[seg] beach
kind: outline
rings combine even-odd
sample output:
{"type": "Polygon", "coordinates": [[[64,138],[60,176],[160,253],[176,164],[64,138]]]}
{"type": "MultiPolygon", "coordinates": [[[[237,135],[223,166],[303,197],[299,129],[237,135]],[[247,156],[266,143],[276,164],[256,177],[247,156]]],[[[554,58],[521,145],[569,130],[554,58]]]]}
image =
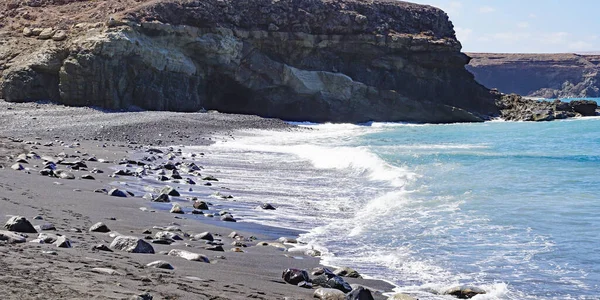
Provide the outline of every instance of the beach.
{"type": "MultiPolygon", "coordinates": [[[[316,288],[304,288],[284,282],[281,275],[286,268],[304,269],[310,272],[319,266],[320,259],[303,253],[284,251],[296,245],[277,241],[278,237],[294,238],[301,232],[296,230],[218,221],[218,217],[198,217],[191,215],[193,202],[185,198],[185,191],[178,197],[171,197],[172,202],[178,203],[185,213],[175,214],[157,207],[155,202],[142,198],[146,193],[136,190],[140,180],[136,176],[113,175],[118,170],[140,168],[133,162],[142,162],[141,157],[151,155],[157,157],[173,153],[173,163],[186,160],[176,156],[178,147],[210,144],[217,140],[234,139],[238,131],[244,129],[263,129],[283,131],[300,130],[279,120],[211,112],[197,113],[149,112],[113,112],[90,108],[67,107],[49,103],[0,103],[0,182],[2,189],[0,208],[4,223],[12,216],[23,216],[34,225],[56,229],[37,231],[68,237],[71,248],[60,248],[51,243],[31,243],[38,235],[30,232],[25,243],[0,243],[0,263],[4,271],[0,279],[5,289],[5,299],[147,299],[149,294],[155,299],[233,299],[248,298],[271,299],[311,299],[316,288]],[[170,244],[150,243],[156,254],[134,253],[117,250],[103,251],[99,244],[107,246],[118,236],[131,236],[142,239],[160,232],[171,232],[181,236],[170,244]],[[79,169],[57,163],[57,167],[73,175],[74,180],[39,175],[44,166],[43,157],[62,158],[63,162],[79,161],[86,166],[79,169]],[[187,260],[174,255],[173,249],[199,254],[209,262],[187,260]],[[125,197],[110,196],[100,190],[114,188],[133,192],[125,197]],[[146,264],[160,260],[172,264],[173,270],[150,267],[146,264]],[[89,232],[90,227],[98,222],[104,223],[111,232],[89,232]],[[21,164],[22,170],[13,170],[19,154],[31,154],[21,164]],[[211,232],[214,244],[194,237],[203,232],[211,232]],[[224,252],[209,249],[220,242],[224,252]],[[81,179],[84,174],[90,174],[94,179],[81,179]],[[91,173],[92,169],[104,171],[91,173]]],[[[375,299],[385,299],[381,292],[391,292],[393,286],[382,281],[343,277],[348,283],[369,286],[375,299]]],[[[199,181],[191,187],[196,191],[206,189],[207,193],[221,187],[217,180],[209,186],[202,185],[209,180],[193,179],[199,181]]],[[[227,204],[221,204],[206,213],[218,214],[218,210],[227,210],[227,204]]],[[[203,159],[211,160],[207,154],[203,159]]]]}

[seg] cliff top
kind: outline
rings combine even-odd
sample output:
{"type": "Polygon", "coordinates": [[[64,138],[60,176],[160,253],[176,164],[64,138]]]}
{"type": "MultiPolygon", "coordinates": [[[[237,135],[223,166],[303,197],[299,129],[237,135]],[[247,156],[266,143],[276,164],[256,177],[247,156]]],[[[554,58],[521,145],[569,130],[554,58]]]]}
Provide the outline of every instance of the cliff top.
{"type": "Polygon", "coordinates": [[[472,59],[469,65],[473,67],[509,64],[533,64],[558,66],[562,65],[565,66],[591,68],[595,68],[599,67],[600,59],[600,55],[590,54],[559,53],[555,54],[533,54],[511,53],[465,53],[472,58],[472,59]]]}
{"type": "Polygon", "coordinates": [[[89,22],[104,22],[111,17],[139,22],[144,21],[155,21],[177,25],[189,25],[199,27],[213,26],[232,27],[254,30],[263,30],[312,33],[321,34],[377,33],[382,34],[418,34],[439,38],[455,39],[454,27],[444,12],[434,7],[393,0],[249,0],[245,1],[229,0],[123,0],[117,1],[99,0],[95,1],[83,0],[32,0],[26,1],[8,0],[0,4],[0,27],[10,32],[18,32],[25,27],[51,27],[66,29],[78,23],[89,22]]]}

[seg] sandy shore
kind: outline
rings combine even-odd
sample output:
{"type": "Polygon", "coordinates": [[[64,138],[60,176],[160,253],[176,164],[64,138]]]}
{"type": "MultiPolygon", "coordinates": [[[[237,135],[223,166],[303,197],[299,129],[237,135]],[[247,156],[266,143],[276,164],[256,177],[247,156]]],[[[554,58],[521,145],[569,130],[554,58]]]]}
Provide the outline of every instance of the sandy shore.
{"type": "MultiPolygon", "coordinates": [[[[227,223],[225,227],[213,219],[209,223],[191,216],[192,203],[182,198],[179,203],[188,214],[175,214],[153,208],[151,202],[140,193],[125,198],[115,197],[93,191],[117,187],[127,191],[128,183],[137,179],[124,176],[110,177],[118,161],[137,156],[149,147],[210,144],[215,138],[230,139],[237,130],[250,128],[280,130],[296,130],[284,122],[255,117],[215,113],[109,112],[87,108],[74,108],[45,103],[14,104],[0,101],[0,177],[2,223],[16,215],[25,217],[34,225],[52,224],[57,230],[42,231],[66,236],[71,242],[72,248],[60,248],[52,244],[31,243],[38,235],[29,233],[26,243],[13,244],[0,242],[0,265],[3,271],[0,280],[4,288],[3,299],[125,299],[148,292],[156,299],[231,299],[248,298],[271,299],[312,299],[315,288],[303,288],[285,283],[280,276],[286,268],[312,269],[320,266],[318,258],[281,250],[294,246],[273,241],[278,236],[292,237],[298,233],[291,230],[248,226],[243,223],[227,223]],[[154,235],[169,226],[175,226],[181,231],[174,231],[184,238],[169,245],[151,243],[156,254],[137,254],[116,250],[112,252],[92,250],[98,244],[110,245],[116,235],[126,235],[141,238],[154,235]],[[42,159],[30,158],[20,164],[26,169],[18,171],[11,169],[20,155],[32,151],[41,156],[58,158],[60,153],[66,154],[65,161],[83,160],[87,170],[69,170],[75,179],[62,179],[38,174],[45,164],[42,159]],[[224,252],[209,250],[205,240],[193,240],[188,237],[207,231],[223,244],[224,252]],[[204,255],[211,263],[192,261],[164,254],[173,249],[184,250],[204,255]],[[173,271],[145,266],[156,260],[165,260],[173,266],[173,271]],[[89,227],[101,221],[112,231],[107,233],[89,232],[89,227]],[[234,242],[246,244],[242,252],[234,252],[234,242]],[[80,179],[83,174],[92,175],[96,180],[80,179]],[[228,237],[234,229],[242,238],[228,237]],[[94,168],[105,172],[91,174],[94,168]],[[88,157],[96,157],[99,161],[89,161],[88,157]],[[266,241],[271,245],[263,246],[260,241],[266,241]]],[[[385,282],[344,277],[347,282],[371,287],[375,299],[386,299],[378,291],[390,291],[392,287],[385,282]]]]}

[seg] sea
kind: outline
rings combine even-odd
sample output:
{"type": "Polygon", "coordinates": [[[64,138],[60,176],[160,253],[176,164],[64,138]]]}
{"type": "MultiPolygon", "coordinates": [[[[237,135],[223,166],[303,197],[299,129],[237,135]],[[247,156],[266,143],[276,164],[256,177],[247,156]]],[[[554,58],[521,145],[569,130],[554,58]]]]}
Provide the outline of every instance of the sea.
{"type": "Polygon", "coordinates": [[[479,123],[434,125],[430,124],[376,123],[360,124],[322,124],[296,123],[300,129],[285,131],[248,131],[206,147],[185,147],[185,153],[204,152],[206,158],[199,158],[205,173],[220,177],[218,196],[230,194],[235,198],[224,201],[235,203],[234,216],[241,222],[293,229],[301,232],[299,239],[305,246],[322,252],[322,263],[329,266],[350,266],[367,278],[385,280],[397,286],[396,290],[422,299],[456,299],[442,294],[450,288],[459,285],[477,286],[487,292],[472,299],[600,299],[600,116],[539,123],[494,121],[479,123]],[[260,210],[261,203],[271,203],[277,210],[260,210]]]}

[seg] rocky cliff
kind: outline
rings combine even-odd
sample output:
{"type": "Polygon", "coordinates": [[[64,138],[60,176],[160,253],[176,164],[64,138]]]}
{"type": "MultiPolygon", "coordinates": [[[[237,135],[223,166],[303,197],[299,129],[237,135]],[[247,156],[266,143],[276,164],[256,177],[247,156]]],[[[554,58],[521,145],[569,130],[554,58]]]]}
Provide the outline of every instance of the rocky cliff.
{"type": "Polygon", "coordinates": [[[233,113],[242,113],[293,120],[345,122],[383,121],[435,122],[481,121],[499,112],[489,91],[477,83],[465,68],[470,58],[460,52],[461,46],[446,14],[437,8],[398,1],[374,0],[251,0],[155,1],[133,0],[109,1],[40,0],[36,1],[8,1],[0,6],[0,97],[10,101],[27,101],[47,99],[71,105],[98,106],[113,109],[136,107],[153,110],[197,111],[203,108],[233,113]]]}
{"type": "Polygon", "coordinates": [[[472,59],[466,68],[475,75],[476,80],[489,88],[496,88],[503,93],[515,93],[528,96],[545,98],[600,97],[600,55],[554,54],[501,54],[479,53],[467,53],[472,59]]]}

